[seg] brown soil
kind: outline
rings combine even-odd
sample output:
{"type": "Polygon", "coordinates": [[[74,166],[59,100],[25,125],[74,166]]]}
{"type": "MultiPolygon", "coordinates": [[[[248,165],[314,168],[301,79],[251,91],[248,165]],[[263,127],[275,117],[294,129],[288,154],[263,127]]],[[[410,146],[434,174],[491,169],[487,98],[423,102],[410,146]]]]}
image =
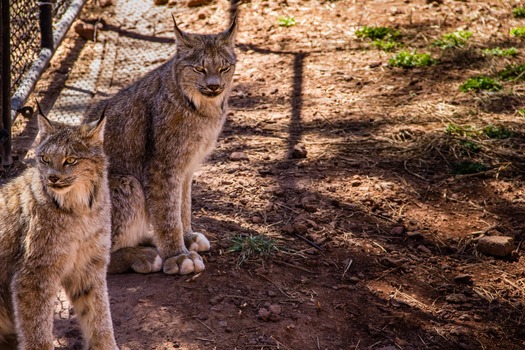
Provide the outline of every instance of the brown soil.
{"type": "MultiPolygon", "coordinates": [[[[194,185],[194,226],[212,240],[212,251],[205,255],[206,272],[193,276],[178,276],[125,274],[108,277],[115,334],[121,349],[521,349],[525,347],[524,307],[525,287],[524,253],[519,249],[525,237],[524,121],[517,110],[525,108],[523,85],[518,81],[505,82],[502,92],[461,93],[457,88],[466,78],[481,74],[493,76],[507,64],[524,62],[524,39],[509,37],[509,28],[525,25],[510,13],[516,1],[451,1],[251,0],[240,3],[240,30],[238,36],[238,67],[230,103],[231,113],[214,153],[200,169],[194,185]],[[353,32],[362,25],[397,27],[406,50],[431,53],[440,62],[428,67],[405,69],[387,65],[394,53],[377,50],[367,39],[358,39],[353,32]],[[516,250],[509,259],[483,256],[475,248],[477,238],[484,235],[514,236],[516,250]],[[266,256],[250,255],[243,260],[238,252],[232,252],[232,237],[270,237],[278,248],[266,256]],[[504,126],[513,132],[510,138],[491,139],[479,133],[447,134],[444,129],[453,124],[480,130],[489,125],[504,126]],[[474,33],[465,47],[445,50],[430,46],[438,36],[460,29],[474,33]],[[483,57],[482,48],[515,46],[521,52],[515,58],[483,57]],[[457,164],[468,161],[483,164],[486,170],[474,174],[454,175],[457,164]],[[279,16],[294,16],[296,26],[279,26],[279,16]]],[[[200,7],[186,8],[184,0],[153,8],[145,20],[169,29],[173,12],[187,31],[216,32],[226,27],[231,3],[219,0],[200,7]]],[[[71,32],[36,93],[50,109],[72,65],[84,64],[77,59],[86,42],[71,32]]],[[[81,16],[85,20],[102,19],[129,37],[140,35],[115,15],[114,7],[96,10],[91,3],[81,16]]],[[[61,349],[78,349],[81,336],[73,320],[68,317],[56,321],[57,345],[61,349]]],[[[22,159],[35,132],[34,122],[19,121],[15,144],[22,159]]],[[[137,78],[126,70],[126,62],[116,59],[114,78],[119,88],[137,78]]],[[[161,45],[172,45],[169,30],[159,33],[161,45]]],[[[121,0],[115,6],[134,6],[135,0],[121,0]]],[[[4,178],[16,173],[25,163],[19,163],[4,178]]]]}

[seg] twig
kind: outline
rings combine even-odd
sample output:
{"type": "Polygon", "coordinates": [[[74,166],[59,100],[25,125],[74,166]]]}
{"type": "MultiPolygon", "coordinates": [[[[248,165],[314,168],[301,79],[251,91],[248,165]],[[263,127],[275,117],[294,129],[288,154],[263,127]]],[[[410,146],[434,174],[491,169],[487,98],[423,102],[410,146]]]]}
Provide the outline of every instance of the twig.
{"type": "Polygon", "coordinates": [[[194,317],[192,317],[203,325],[209,330],[213,333],[215,333],[215,331],[210,327],[200,320],[198,318],[194,317]]]}
{"type": "Polygon", "coordinates": [[[275,260],[276,264],[277,263],[283,264],[290,267],[296,268],[305,272],[307,272],[312,274],[316,273],[315,272],[302,267],[291,264],[280,260],[275,260]]]}
{"type": "Polygon", "coordinates": [[[255,274],[262,278],[274,285],[282,294],[289,298],[294,299],[293,296],[290,295],[285,292],[275,283],[266,277],[257,273],[255,274]]]}
{"type": "Polygon", "coordinates": [[[349,269],[353,262],[353,261],[354,260],[350,259],[346,266],[342,275],[342,277],[343,279],[346,273],[349,269]]]}
{"type": "Polygon", "coordinates": [[[320,246],[301,235],[297,234],[295,234],[295,236],[303,240],[313,247],[319,250],[323,250],[322,249],[320,246]]]}
{"type": "Polygon", "coordinates": [[[316,337],[316,341],[317,349],[320,350],[321,350],[320,344],[319,337],[316,337]]]}
{"type": "Polygon", "coordinates": [[[216,342],[216,340],[212,339],[203,338],[199,337],[195,337],[196,340],[198,340],[212,342],[216,342]]]}

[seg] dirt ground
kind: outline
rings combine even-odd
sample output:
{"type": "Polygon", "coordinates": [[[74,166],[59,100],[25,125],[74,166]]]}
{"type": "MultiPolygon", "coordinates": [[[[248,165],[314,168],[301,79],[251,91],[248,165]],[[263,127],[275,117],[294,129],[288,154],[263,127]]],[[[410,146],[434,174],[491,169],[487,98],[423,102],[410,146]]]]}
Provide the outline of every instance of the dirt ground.
{"type": "MultiPolygon", "coordinates": [[[[120,349],[345,349],[523,349],[525,345],[525,255],[520,248],[525,236],[524,155],[524,86],[520,80],[505,82],[500,92],[461,92],[458,88],[466,79],[481,74],[494,76],[507,65],[525,62],[524,39],[509,36],[510,28],[525,26],[525,19],[515,18],[511,11],[520,1],[451,1],[251,0],[239,4],[238,62],[228,119],[213,156],[200,169],[194,182],[194,228],[209,236],[213,249],[205,255],[206,272],[192,276],[177,276],[128,274],[108,276],[113,322],[120,349]],[[400,31],[402,46],[389,53],[373,46],[370,40],[355,37],[355,30],[364,26],[389,26],[400,31]],[[513,236],[515,250],[509,258],[496,258],[481,254],[475,247],[480,236],[513,236]],[[438,62],[430,66],[410,69],[391,67],[388,59],[401,50],[428,52],[438,62]],[[474,33],[463,48],[442,49],[431,45],[437,37],[460,29],[474,33]],[[274,249],[264,255],[235,252],[235,241],[274,243],[274,249]],[[451,132],[451,126],[478,131],[492,124],[513,132],[506,138],[489,138],[478,132],[451,132]],[[517,57],[483,56],[482,49],[517,47],[517,57]],[[482,171],[458,175],[458,165],[468,162],[484,165],[482,171]],[[289,27],[279,25],[280,16],[294,17],[296,24],[289,27]]],[[[103,20],[102,35],[117,31],[125,44],[125,38],[148,41],[172,51],[171,12],[177,17],[183,30],[203,33],[223,30],[228,24],[231,2],[216,0],[198,7],[188,7],[185,0],[157,6],[144,0],[122,0],[102,10],[90,2],[80,18],[87,21],[103,20]],[[118,8],[132,8],[136,2],[152,8],[134,24],[119,17],[118,8]],[[140,24],[151,30],[147,37],[140,29],[140,24]]],[[[90,44],[71,31],[35,93],[50,109],[72,66],[85,64],[78,58],[90,44]]],[[[20,161],[3,175],[4,181],[32,161],[29,146],[36,132],[34,121],[18,120],[14,142],[20,161]]],[[[73,316],[56,317],[57,349],[79,349],[81,336],[73,316]]],[[[132,70],[129,62],[117,54],[111,85],[114,92],[143,73],[132,70]]],[[[146,72],[167,59],[149,50],[150,60],[139,62],[146,72]]]]}

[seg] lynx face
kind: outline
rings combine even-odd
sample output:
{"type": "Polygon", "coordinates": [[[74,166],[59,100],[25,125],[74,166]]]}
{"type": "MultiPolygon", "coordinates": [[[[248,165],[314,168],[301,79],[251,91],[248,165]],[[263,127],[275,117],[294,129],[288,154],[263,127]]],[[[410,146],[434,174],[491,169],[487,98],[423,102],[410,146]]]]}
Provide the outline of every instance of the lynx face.
{"type": "Polygon", "coordinates": [[[235,69],[236,58],[234,52],[234,39],[236,23],[235,20],[229,29],[222,33],[214,35],[203,35],[186,33],[181,31],[175,25],[175,31],[177,42],[177,55],[180,59],[182,70],[178,72],[177,76],[185,94],[194,100],[201,98],[213,99],[220,96],[224,97],[226,91],[231,84],[235,69]]]}
{"type": "Polygon", "coordinates": [[[44,118],[39,119],[42,140],[37,150],[38,169],[44,185],[61,207],[65,202],[89,205],[94,188],[93,179],[97,178],[96,174],[100,173],[105,165],[105,159],[103,149],[101,133],[97,131],[96,125],[84,125],[78,131],[66,126],[52,125],[44,118]]]}

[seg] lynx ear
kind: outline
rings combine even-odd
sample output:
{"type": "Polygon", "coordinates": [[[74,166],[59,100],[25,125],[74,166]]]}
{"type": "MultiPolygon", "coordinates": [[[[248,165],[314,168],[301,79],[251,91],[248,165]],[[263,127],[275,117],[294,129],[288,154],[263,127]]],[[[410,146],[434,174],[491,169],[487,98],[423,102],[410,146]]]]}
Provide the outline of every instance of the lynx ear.
{"type": "Polygon", "coordinates": [[[238,13],[236,12],[233,16],[232,22],[229,28],[221,34],[223,38],[229,46],[233,47],[234,46],[235,38],[237,30],[238,17],[238,13]]]}
{"type": "Polygon", "coordinates": [[[46,137],[49,134],[53,133],[55,130],[53,126],[49,120],[44,114],[42,110],[40,105],[37,100],[35,100],[37,105],[38,111],[38,119],[39,131],[42,139],[46,137]]]}
{"type": "Polygon", "coordinates": [[[102,143],[104,139],[104,134],[106,119],[105,113],[107,106],[105,106],[103,110],[100,118],[96,121],[88,123],[82,126],[82,130],[85,134],[87,138],[89,138],[91,142],[96,143],[102,143]]]}
{"type": "Polygon", "coordinates": [[[174,15],[172,13],[172,17],[174,25],[174,30],[177,47],[183,46],[187,47],[191,47],[192,46],[187,34],[180,30],[178,26],[177,25],[174,15]]]}

